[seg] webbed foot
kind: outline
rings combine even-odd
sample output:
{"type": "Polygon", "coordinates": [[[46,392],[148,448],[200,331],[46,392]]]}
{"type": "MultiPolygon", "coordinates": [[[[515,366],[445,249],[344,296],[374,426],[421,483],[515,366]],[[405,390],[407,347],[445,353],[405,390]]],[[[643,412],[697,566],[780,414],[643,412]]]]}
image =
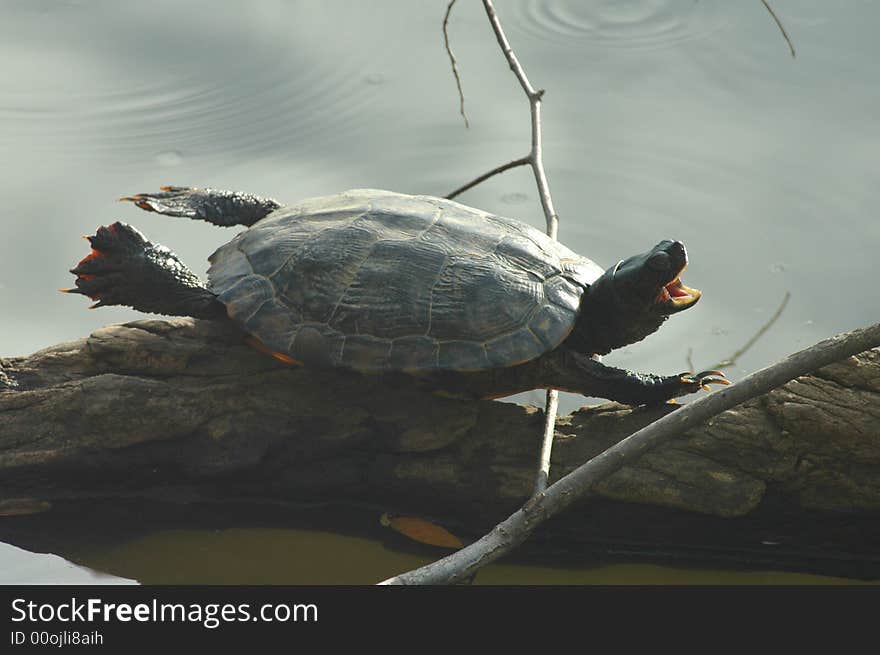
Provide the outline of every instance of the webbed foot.
{"type": "Polygon", "coordinates": [[[281,206],[273,199],[266,199],[247,193],[214,189],[177,186],[162,186],[158,192],[137,194],[120,198],[120,201],[132,202],[141,209],[167,215],[179,216],[206,221],[221,226],[244,225],[248,227],[281,206]]]}
{"type": "Polygon", "coordinates": [[[95,235],[86,237],[93,249],[70,272],[77,276],[74,288],[60,291],[88,296],[96,302],[91,308],[112,305],[129,306],[145,312],[177,316],[192,316],[198,318],[217,318],[225,316],[225,308],[216,298],[170,249],[152,242],[130,225],[118,222],[98,229],[95,235]]]}

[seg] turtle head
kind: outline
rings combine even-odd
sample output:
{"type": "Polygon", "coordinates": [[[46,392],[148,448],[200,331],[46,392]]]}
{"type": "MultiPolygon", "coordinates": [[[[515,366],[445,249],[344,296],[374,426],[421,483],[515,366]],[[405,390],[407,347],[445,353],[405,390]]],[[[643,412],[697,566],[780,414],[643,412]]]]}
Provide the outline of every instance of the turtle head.
{"type": "Polygon", "coordinates": [[[693,306],[701,296],[701,291],[683,285],[680,276],[688,264],[685,246],[680,241],[664,240],[648,251],[621,261],[610,268],[591,285],[583,300],[580,321],[583,325],[586,349],[595,353],[604,354],[615,348],[634,343],[641,340],[658,329],[669,316],[693,306]]]}
{"type": "Polygon", "coordinates": [[[686,249],[680,241],[664,240],[648,251],[621,261],[607,271],[593,286],[594,292],[608,294],[622,311],[665,317],[693,306],[701,296],[701,291],[684,286],[680,278],[688,263],[686,249]]]}

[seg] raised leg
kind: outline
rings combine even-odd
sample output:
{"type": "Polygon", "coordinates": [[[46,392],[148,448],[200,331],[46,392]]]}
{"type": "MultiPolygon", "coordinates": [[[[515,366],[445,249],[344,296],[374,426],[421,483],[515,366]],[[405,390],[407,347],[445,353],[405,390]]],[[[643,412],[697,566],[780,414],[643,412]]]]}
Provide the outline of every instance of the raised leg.
{"type": "Polygon", "coordinates": [[[61,291],[86,295],[97,302],[90,308],[111,305],[129,306],[143,312],[211,319],[226,316],[225,308],[192,272],[166,247],[151,243],[136,229],[126,224],[118,222],[106,227],[100,227],[94,236],[87,237],[93,249],[71,272],[77,276],[74,288],[61,291]]]}
{"type": "Polygon", "coordinates": [[[542,368],[542,386],[553,387],[576,392],[584,395],[604,398],[632,405],[644,405],[657,404],[704,389],[708,390],[710,384],[730,385],[721,371],[705,371],[694,374],[687,372],[669,376],[636,373],[604,365],[595,359],[577,352],[561,350],[546,359],[542,368]]]}
{"type": "Polygon", "coordinates": [[[204,188],[165,186],[159,192],[136,194],[119,200],[132,202],[142,209],[168,215],[179,216],[206,221],[220,226],[251,225],[281,206],[278,202],[246,193],[204,188]]]}

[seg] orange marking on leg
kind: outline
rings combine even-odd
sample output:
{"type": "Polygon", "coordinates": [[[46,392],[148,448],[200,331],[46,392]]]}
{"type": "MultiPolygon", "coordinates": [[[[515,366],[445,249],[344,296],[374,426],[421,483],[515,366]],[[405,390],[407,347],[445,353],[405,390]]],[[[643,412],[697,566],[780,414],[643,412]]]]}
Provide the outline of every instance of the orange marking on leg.
{"type": "Polygon", "coordinates": [[[274,357],[283,362],[287,364],[296,366],[301,365],[301,363],[288,355],[274,351],[271,351],[270,354],[274,357]]]}
{"type": "Polygon", "coordinates": [[[285,363],[285,364],[297,366],[302,365],[302,363],[290,356],[286,354],[275,351],[270,348],[257,338],[251,335],[250,335],[245,338],[245,342],[250,346],[259,351],[268,354],[285,363]]]}
{"type": "Polygon", "coordinates": [[[78,265],[81,265],[88,261],[95,259],[104,257],[105,255],[101,252],[93,248],[92,248],[91,252],[78,263],[78,265]]]}

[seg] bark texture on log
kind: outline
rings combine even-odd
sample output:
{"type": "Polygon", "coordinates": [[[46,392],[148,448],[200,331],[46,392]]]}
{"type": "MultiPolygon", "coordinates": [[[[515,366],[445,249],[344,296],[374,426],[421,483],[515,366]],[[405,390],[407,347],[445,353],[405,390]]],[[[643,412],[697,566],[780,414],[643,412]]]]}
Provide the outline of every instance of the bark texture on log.
{"type": "MultiPolygon", "coordinates": [[[[542,421],[540,409],[488,401],[470,402],[401,389],[387,389],[366,377],[286,366],[244,344],[241,334],[229,324],[183,319],[138,321],[101,328],[87,338],[50,347],[28,356],[0,360],[0,513],[22,513],[63,499],[140,496],[169,499],[320,498],[383,502],[402,497],[410,507],[423,505],[425,513],[471,511],[498,518],[497,512],[513,508],[532,492],[542,421]]],[[[743,517],[768,500],[788,513],[817,510],[868,515],[880,512],[880,351],[872,350],[825,368],[727,412],[642,457],[637,466],[623,468],[596,488],[596,494],[619,501],[663,506],[720,517],[743,517]]],[[[631,408],[612,403],[581,409],[559,420],[551,473],[554,480],[674,407],[631,408]]]]}

